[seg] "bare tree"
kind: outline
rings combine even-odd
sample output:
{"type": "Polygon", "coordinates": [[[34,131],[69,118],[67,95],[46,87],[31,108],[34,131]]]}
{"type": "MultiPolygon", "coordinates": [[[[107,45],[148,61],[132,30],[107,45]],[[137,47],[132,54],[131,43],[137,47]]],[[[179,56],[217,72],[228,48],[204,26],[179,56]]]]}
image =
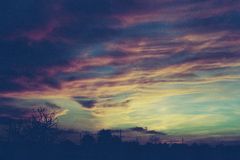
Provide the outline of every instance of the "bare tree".
{"type": "Polygon", "coordinates": [[[51,143],[55,141],[57,137],[58,133],[57,125],[57,121],[56,112],[55,112],[43,107],[40,107],[35,110],[34,109],[29,122],[25,129],[26,137],[27,141],[29,141],[35,143],[51,143]]]}
{"type": "Polygon", "coordinates": [[[31,111],[27,117],[15,120],[10,120],[8,126],[7,130],[8,142],[11,143],[17,143],[21,142],[36,143],[41,144],[52,143],[56,141],[59,135],[59,131],[57,125],[58,120],[57,117],[57,113],[46,105],[42,106],[37,106],[37,109],[31,111]]]}

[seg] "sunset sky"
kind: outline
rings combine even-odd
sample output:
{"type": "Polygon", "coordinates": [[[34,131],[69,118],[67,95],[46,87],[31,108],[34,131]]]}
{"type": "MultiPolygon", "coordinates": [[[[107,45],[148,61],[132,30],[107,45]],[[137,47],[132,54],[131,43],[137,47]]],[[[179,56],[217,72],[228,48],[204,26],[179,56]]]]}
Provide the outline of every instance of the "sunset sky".
{"type": "Polygon", "coordinates": [[[148,127],[148,129],[163,132],[169,135],[222,136],[240,135],[240,1],[236,0],[9,0],[0,2],[0,125],[5,124],[7,119],[16,119],[25,117],[34,106],[47,103],[57,110],[60,126],[64,128],[95,131],[102,129],[125,129],[135,127],[148,127]]]}

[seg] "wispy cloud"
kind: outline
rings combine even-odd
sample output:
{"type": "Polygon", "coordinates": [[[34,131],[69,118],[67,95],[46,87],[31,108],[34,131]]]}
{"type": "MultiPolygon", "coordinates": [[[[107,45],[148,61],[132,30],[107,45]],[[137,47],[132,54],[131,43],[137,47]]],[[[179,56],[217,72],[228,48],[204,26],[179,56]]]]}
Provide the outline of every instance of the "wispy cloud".
{"type": "MultiPolygon", "coordinates": [[[[2,2],[0,14],[1,19],[0,44],[1,59],[0,70],[0,96],[12,99],[10,104],[7,99],[1,99],[1,105],[9,103],[6,112],[7,116],[12,117],[19,115],[9,115],[16,109],[15,105],[23,109],[22,102],[28,106],[34,102],[48,102],[61,106],[61,124],[68,127],[74,122],[74,128],[86,128],[92,130],[117,127],[128,128],[138,126],[143,127],[147,126],[151,130],[162,130],[173,134],[202,133],[209,129],[211,133],[226,130],[226,124],[238,119],[237,116],[229,118],[229,113],[225,113],[224,107],[237,107],[239,103],[239,93],[237,89],[240,77],[239,29],[240,25],[239,21],[240,15],[238,9],[240,5],[239,1],[195,1],[185,0],[181,2],[174,0],[155,1],[132,0],[114,1],[108,0],[98,1],[52,0],[48,2],[44,1],[35,3],[31,0],[27,0],[23,2],[2,2]]],[[[232,113],[237,109],[232,109],[232,113]]],[[[23,115],[26,113],[18,112],[23,115]]]]}

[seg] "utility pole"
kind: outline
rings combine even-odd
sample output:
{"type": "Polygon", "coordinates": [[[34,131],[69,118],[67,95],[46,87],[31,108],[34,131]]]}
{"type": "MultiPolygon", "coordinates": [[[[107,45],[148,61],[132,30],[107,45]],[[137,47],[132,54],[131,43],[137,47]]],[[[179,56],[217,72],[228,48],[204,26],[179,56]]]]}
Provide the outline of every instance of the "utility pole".
{"type": "Polygon", "coordinates": [[[120,128],[119,133],[120,140],[122,140],[122,130],[120,128]]]}

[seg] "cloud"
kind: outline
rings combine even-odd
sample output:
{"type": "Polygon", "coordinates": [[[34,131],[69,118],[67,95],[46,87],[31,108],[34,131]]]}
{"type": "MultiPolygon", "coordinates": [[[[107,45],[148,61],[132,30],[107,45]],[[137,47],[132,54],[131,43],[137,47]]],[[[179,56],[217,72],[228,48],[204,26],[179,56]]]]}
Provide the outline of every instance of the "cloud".
{"type": "Polygon", "coordinates": [[[129,128],[129,130],[142,133],[146,134],[159,135],[167,135],[165,133],[153,130],[149,130],[146,128],[139,127],[135,127],[133,128],[129,128]]]}
{"type": "MultiPolygon", "coordinates": [[[[0,43],[2,56],[5,63],[1,65],[1,83],[6,85],[0,89],[2,92],[40,89],[51,88],[61,88],[62,79],[53,77],[60,73],[86,71],[89,67],[112,66],[120,70],[139,69],[143,69],[155,67],[162,67],[176,63],[183,63],[183,60],[191,55],[191,59],[197,58],[208,59],[211,51],[211,56],[222,58],[232,53],[228,53],[218,54],[219,50],[223,50],[227,47],[237,51],[236,42],[227,40],[234,35],[235,28],[239,28],[236,20],[238,16],[236,8],[240,4],[236,2],[224,3],[216,3],[216,1],[206,2],[207,1],[199,2],[185,1],[181,4],[176,1],[150,1],[150,2],[130,0],[118,2],[114,1],[104,0],[100,5],[98,1],[57,1],[53,0],[49,2],[43,1],[36,4],[29,0],[21,4],[18,1],[4,2],[3,6],[9,10],[3,9],[1,13],[11,16],[2,24],[6,25],[4,34],[1,39],[0,43]],[[36,81],[27,86],[24,82],[33,80],[36,81]],[[205,9],[206,13],[201,13],[196,11],[203,8],[205,9]],[[20,20],[31,23],[33,25],[24,25],[20,20]],[[216,25],[224,27],[216,28],[215,26],[218,22],[222,24],[216,25]],[[16,8],[13,2],[17,3],[20,7],[16,8]],[[208,31],[205,35],[199,30],[208,31]],[[23,13],[19,15],[14,14],[18,12],[23,13]],[[123,23],[125,27],[118,27],[123,23]],[[214,32],[210,27],[214,26],[214,32]],[[37,14],[37,18],[33,16],[37,14]],[[14,36],[10,34],[14,32],[14,36]],[[27,14],[30,12],[34,14],[27,14]]],[[[79,76],[69,76],[68,79],[75,79],[79,76]]],[[[234,40],[239,39],[235,35],[234,40]]],[[[100,74],[95,76],[104,76],[100,74]]]]}
{"type": "MultiPolygon", "coordinates": [[[[117,126],[127,127],[140,126],[148,126],[153,130],[164,129],[169,130],[177,125],[185,124],[187,115],[174,113],[171,117],[182,122],[177,122],[172,119],[165,117],[165,121],[157,115],[166,114],[171,98],[193,96],[183,108],[184,113],[194,104],[191,100],[206,92],[206,97],[210,97],[222,90],[229,93],[238,93],[236,90],[239,80],[240,59],[239,54],[239,5],[239,1],[197,1],[185,0],[181,2],[174,0],[151,1],[137,0],[123,0],[119,1],[105,0],[101,1],[97,0],[55,0],[36,2],[29,0],[22,2],[18,0],[11,0],[7,2],[0,2],[0,17],[1,21],[0,42],[1,61],[0,68],[0,95],[8,98],[0,100],[8,117],[17,117],[25,114],[24,105],[50,102],[54,100],[54,104],[62,104],[55,110],[60,110],[62,114],[66,115],[65,119],[69,124],[77,119],[71,119],[71,115],[79,114],[83,117],[85,126],[113,128],[117,126]],[[211,96],[208,88],[215,88],[211,96]],[[20,110],[13,114],[13,110],[17,110],[16,105],[20,110]]],[[[207,117],[209,110],[196,118],[207,117]]],[[[209,106],[213,105],[206,100],[208,103],[201,102],[202,106],[209,106]]],[[[183,103],[179,98],[174,105],[183,103]]],[[[230,101],[226,98],[225,103],[231,106],[230,101]]],[[[232,99],[238,99],[237,94],[232,99]]],[[[188,116],[193,119],[194,115],[188,116]]]]}
{"type": "Polygon", "coordinates": [[[26,116],[31,110],[27,108],[22,108],[16,105],[17,102],[21,103],[21,100],[13,98],[5,97],[0,97],[0,117],[3,119],[20,119],[25,117],[23,116],[26,116]]]}
{"type": "Polygon", "coordinates": [[[58,106],[55,104],[42,100],[35,100],[37,101],[32,100],[22,99],[6,97],[0,97],[0,119],[5,120],[3,121],[12,119],[16,120],[28,118],[32,114],[33,110],[39,108],[39,107],[46,108],[47,110],[52,112],[53,111],[55,112],[57,117],[64,115],[67,113],[67,110],[62,108],[63,107],[58,106]],[[34,104],[38,102],[38,104],[34,104]]]}
{"type": "Polygon", "coordinates": [[[78,102],[78,103],[82,105],[82,107],[89,109],[94,107],[96,102],[96,100],[90,98],[82,97],[74,97],[72,98],[78,102]]]}

